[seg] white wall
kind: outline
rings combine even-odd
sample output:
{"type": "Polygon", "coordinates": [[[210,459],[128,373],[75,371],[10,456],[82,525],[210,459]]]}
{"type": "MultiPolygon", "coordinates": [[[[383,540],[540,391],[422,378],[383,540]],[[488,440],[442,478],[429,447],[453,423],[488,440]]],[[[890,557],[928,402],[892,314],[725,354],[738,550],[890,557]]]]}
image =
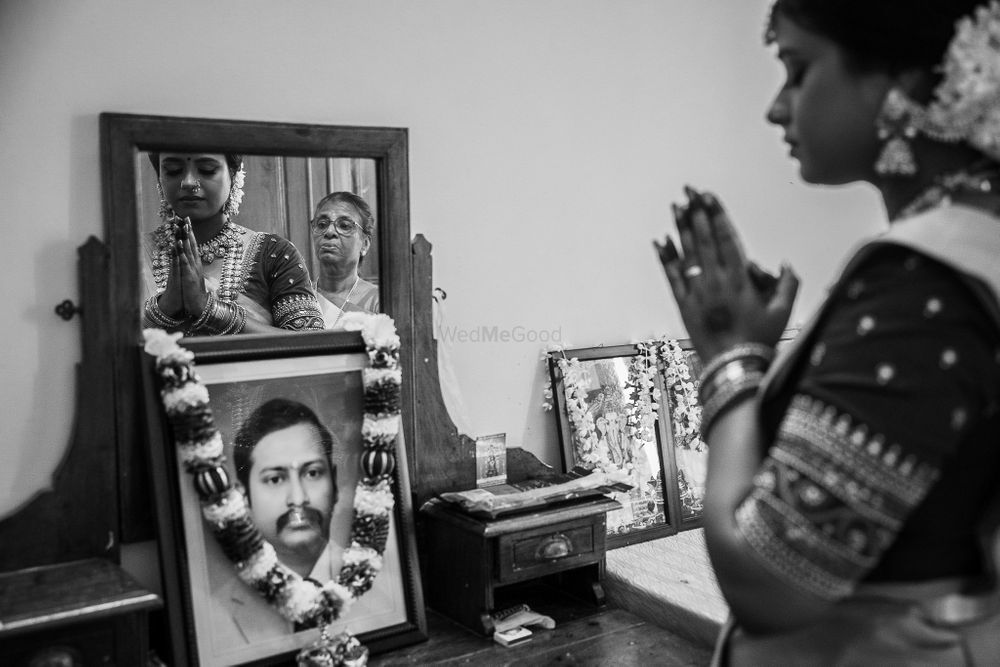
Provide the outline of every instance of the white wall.
{"type": "MultiPolygon", "coordinates": [[[[0,275],[6,335],[0,353],[3,417],[0,421],[0,516],[46,486],[67,442],[73,416],[73,366],[79,359],[79,321],[65,323],[51,312],[57,301],[77,295],[76,248],[91,235],[103,235],[97,115],[102,111],[409,128],[412,229],[433,242],[437,285],[448,291],[448,323],[461,330],[497,325],[500,329],[558,330],[572,346],[625,343],[658,334],[684,335],[649,242],[668,228],[670,202],[686,182],[719,192],[765,265],[791,260],[804,280],[799,315],[812,310],[843,255],[858,235],[878,229],[881,213],[871,193],[857,188],[830,192],[802,187],[774,131],[761,119],[780,72],[760,37],[766,0],[286,0],[136,2],[124,0],[0,0],[0,194],[4,259],[0,275]]],[[[473,435],[497,432],[559,466],[553,415],[541,411],[541,343],[465,343],[452,349],[473,435]]]]}

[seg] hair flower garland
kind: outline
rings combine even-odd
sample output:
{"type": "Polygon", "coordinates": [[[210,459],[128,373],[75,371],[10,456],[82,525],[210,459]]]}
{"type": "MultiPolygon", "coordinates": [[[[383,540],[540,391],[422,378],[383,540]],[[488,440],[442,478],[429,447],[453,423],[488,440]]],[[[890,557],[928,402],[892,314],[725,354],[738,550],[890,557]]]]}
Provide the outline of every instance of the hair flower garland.
{"type": "Polygon", "coordinates": [[[942,80],[934,92],[934,98],[925,108],[902,94],[896,102],[909,114],[912,126],[933,139],[948,142],[964,141],[994,160],[1000,160],[1000,1],[992,0],[989,4],[978,7],[973,14],[959,20],[941,67],[942,80]]]}
{"type": "Polygon", "coordinates": [[[394,502],[391,477],[395,467],[394,445],[400,428],[400,394],[399,341],[391,317],[353,312],[344,318],[352,330],[361,331],[371,367],[363,371],[364,401],[362,472],[355,491],[350,547],[343,551],[343,566],[336,580],[323,584],[296,574],[279,561],[272,545],[265,540],[254,523],[242,489],[231,480],[224,464],[222,436],[215,426],[208,391],[195,371],[194,354],[177,344],[181,333],[169,334],[159,329],[145,329],[145,351],[155,357],[162,402],[184,465],[201,501],[203,517],[234,566],[240,579],[260,593],[285,619],[304,626],[321,628],[320,640],[298,653],[299,666],[365,665],[368,652],[349,632],[330,637],[329,626],[347,610],[355,599],[369,590],[382,566],[394,502]]]}

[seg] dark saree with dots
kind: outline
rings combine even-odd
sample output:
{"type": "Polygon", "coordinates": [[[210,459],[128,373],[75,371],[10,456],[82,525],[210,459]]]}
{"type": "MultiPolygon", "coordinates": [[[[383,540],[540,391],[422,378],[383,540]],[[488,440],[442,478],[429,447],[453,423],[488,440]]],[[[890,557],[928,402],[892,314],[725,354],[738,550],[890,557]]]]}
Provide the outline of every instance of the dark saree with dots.
{"type": "Polygon", "coordinates": [[[754,637],[730,620],[720,637],[714,664],[759,665],[779,660],[785,664],[996,664],[1000,659],[1000,598],[997,593],[997,541],[1000,507],[1000,218],[975,209],[954,205],[939,207],[899,222],[855,253],[818,314],[774,364],[762,388],[761,415],[771,447],[755,479],[754,489],[737,510],[737,525],[757,556],[775,573],[811,593],[834,602],[825,617],[797,632],[754,637]]]}

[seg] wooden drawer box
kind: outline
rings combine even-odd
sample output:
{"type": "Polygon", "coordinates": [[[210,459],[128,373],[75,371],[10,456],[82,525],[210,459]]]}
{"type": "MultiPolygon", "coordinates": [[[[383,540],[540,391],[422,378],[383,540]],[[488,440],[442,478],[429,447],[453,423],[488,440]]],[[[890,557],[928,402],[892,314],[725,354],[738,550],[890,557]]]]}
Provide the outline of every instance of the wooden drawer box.
{"type": "Polygon", "coordinates": [[[424,576],[424,591],[429,606],[467,627],[483,634],[492,634],[491,612],[495,611],[495,588],[551,575],[567,575],[565,586],[575,588],[594,603],[603,604],[604,596],[601,584],[604,572],[606,512],[620,507],[617,501],[601,497],[597,499],[493,520],[474,518],[437,500],[428,502],[421,512],[422,571],[424,576]]]}
{"type": "Polygon", "coordinates": [[[596,562],[604,557],[603,540],[606,523],[588,518],[565,522],[554,526],[502,536],[498,541],[498,581],[502,583],[521,581],[596,562]]]}

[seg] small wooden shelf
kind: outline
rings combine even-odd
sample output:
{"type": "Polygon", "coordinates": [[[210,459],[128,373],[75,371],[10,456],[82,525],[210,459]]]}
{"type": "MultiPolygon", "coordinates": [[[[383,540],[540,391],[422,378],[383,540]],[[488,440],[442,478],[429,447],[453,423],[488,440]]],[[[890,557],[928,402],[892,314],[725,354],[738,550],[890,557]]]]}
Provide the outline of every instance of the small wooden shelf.
{"type": "Polygon", "coordinates": [[[597,605],[604,604],[604,592],[606,512],[619,507],[618,501],[602,498],[491,520],[473,517],[437,500],[430,501],[422,509],[424,590],[429,606],[482,636],[492,634],[493,625],[490,615],[496,610],[495,593],[498,588],[538,579],[556,579],[563,588],[597,605]]]}
{"type": "Polygon", "coordinates": [[[55,664],[101,664],[140,665],[146,663],[148,647],[147,612],[161,607],[160,597],[144,589],[117,565],[105,559],[89,559],[54,565],[29,568],[0,574],[0,665],[26,665],[43,656],[64,656],[75,661],[55,664]]]}

